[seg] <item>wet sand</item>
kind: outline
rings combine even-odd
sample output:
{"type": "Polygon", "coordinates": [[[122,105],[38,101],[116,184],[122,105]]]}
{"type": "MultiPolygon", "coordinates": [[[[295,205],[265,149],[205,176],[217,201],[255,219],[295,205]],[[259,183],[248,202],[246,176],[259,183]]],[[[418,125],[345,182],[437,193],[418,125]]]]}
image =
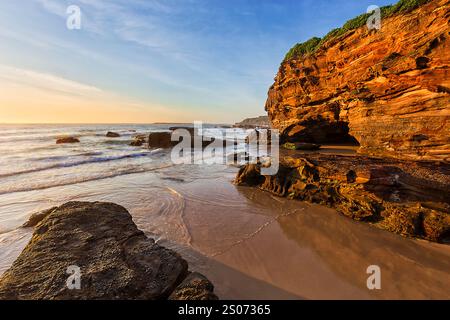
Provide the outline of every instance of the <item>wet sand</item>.
{"type": "Polygon", "coordinates": [[[270,285],[272,289],[255,286],[252,290],[246,286],[247,290],[232,290],[243,287],[239,278],[227,277],[226,272],[212,263],[206,273],[218,286],[218,293],[225,298],[292,298],[315,299],[427,299],[450,298],[450,246],[409,239],[346,218],[327,208],[275,197],[256,189],[232,186],[226,181],[192,183],[181,188],[187,198],[186,221],[191,233],[193,247],[202,252],[215,261],[246,275],[270,285]],[[379,265],[382,273],[382,290],[368,290],[366,283],[367,277],[366,270],[369,265],[379,265]],[[219,195],[228,200],[213,202],[214,195],[219,195]]]}
{"type": "Polygon", "coordinates": [[[405,238],[341,216],[333,210],[305,203],[278,198],[260,190],[234,186],[231,182],[237,172],[236,168],[220,166],[201,167],[189,166],[180,166],[148,173],[128,175],[74,185],[30,192],[25,195],[17,194],[1,198],[0,212],[18,217],[12,231],[0,234],[0,274],[8,267],[26,244],[32,230],[16,228],[31,214],[23,208],[43,209],[72,200],[109,201],[123,205],[129,210],[139,228],[162,244],[176,250],[190,262],[191,269],[201,271],[212,280],[216,287],[216,291],[221,299],[388,299],[450,299],[450,246],[405,238]],[[373,291],[366,289],[367,267],[375,264],[381,267],[382,289],[373,291]]]}

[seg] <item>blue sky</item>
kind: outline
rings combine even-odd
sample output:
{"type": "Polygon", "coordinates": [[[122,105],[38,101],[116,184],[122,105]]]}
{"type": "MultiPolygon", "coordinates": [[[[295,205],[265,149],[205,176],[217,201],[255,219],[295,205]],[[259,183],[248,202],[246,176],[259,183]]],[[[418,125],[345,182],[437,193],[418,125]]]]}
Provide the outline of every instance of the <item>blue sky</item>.
{"type": "Polygon", "coordinates": [[[321,36],[353,17],[365,12],[368,6],[374,4],[382,6],[396,1],[337,0],[124,0],[0,0],[0,96],[0,122],[148,122],[159,121],[178,122],[198,120],[213,122],[234,122],[246,117],[262,115],[268,90],[283,58],[290,47],[313,36],[321,36]],[[67,7],[74,4],[82,9],[81,31],[66,29],[67,7]]]}

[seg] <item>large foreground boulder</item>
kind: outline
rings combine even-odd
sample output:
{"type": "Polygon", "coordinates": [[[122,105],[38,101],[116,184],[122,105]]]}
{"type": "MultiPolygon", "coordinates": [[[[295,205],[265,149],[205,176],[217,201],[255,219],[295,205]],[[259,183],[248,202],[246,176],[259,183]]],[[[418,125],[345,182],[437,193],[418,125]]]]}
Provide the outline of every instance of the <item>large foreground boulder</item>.
{"type": "MultiPolygon", "coordinates": [[[[5,299],[167,299],[189,274],[187,262],[174,251],[161,247],[137,228],[127,210],[119,205],[108,203],[69,202],[55,209],[49,210],[40,215],[41,220],[36,226],[31,240],[12,266],[0,279],[0,300],[5,299]]],[[[210,283],[201,287],[194,281],[196,296],[217,298],[212,292],[213,288],[210,283]],[[200,287],[205,290],[203,294],[198,291],[200,287]]]]}

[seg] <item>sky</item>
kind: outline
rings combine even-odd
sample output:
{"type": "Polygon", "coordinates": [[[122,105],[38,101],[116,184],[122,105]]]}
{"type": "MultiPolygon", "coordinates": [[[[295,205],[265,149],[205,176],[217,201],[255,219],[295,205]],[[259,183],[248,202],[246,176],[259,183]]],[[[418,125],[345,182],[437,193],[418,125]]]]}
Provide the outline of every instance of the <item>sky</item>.
{"type": "Polygon", "coordinates": [[[202,121],[216,123],[233,123],[248,117],[263,115],[267,92],[287,51],[297,42],[302,42],[314,36],[320,37],[354,17],[365,12],[369,5],[386,5],[396,2],[388,0],[24,0],[17,1],[0,0],[0,123],[137,123],[202,121]],[[67,29],[69,5],[77,5],[81,11],[81,29],[67,29]]]}

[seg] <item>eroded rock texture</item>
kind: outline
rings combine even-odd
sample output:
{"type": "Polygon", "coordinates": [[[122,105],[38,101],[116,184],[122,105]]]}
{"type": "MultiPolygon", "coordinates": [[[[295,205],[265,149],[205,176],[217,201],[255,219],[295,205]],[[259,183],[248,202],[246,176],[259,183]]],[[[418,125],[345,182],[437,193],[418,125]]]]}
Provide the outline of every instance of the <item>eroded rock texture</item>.
{"type": "Polygon", "coordinates": [[[31,240],[12,266],[0,279],[0,300],[9,299],[167,299],[181,283],[186,292],[195,292],[195,295],[176,295],[175,298],[192,297],[215,298],[212,284],[202,276],[202,287],[195,282],[183,282],[189,274],[187,262],[172,250],[161,247],[137,228],[127,210],[117,204],[107,203],[70,202],[57,208],[53,208],[33,217],[32,225],[38,222],[31,240]],[[69,266],[79,266],[81,274],[80,289],[69,289],[67,282],[71,274],[67,273],[69,266]],[[189,283],[193,286],[190,290],[189,283]]]}
{"type": "Polygon", "coordinates": [[[342,214],[355,220],[370,222],[384,229],[407,236],[422,237],[433,241],[446,242],[450,240],[450,165],[440,163],[376,159],[363,156],[347,156],[319,154],[304,154],[286,151],[289,155],[282,155],[279,172],[273,176],[263,176],[260,172],[260,165],[250,164],[242,167],[234,183],[243,186],[255,186],[279,196],[325,205],[336,209],[342,214]]]}
{"type": "Polygon", "coordinates": [[[354,138],[360,143],[359,152],[366,154],[418,160],[429,159],[450,159],[450,75],[449,66],[450,52],[449,37],[450,4],[448,0],[436,0],[422,6],[410,13],[397,15],[382,21],[382,30],[372,33],[365,27],[348,32],[340,37],[328,41],[314,54],[283,62],[269,92],[266,108],[273,126],[282,132],[282,142],[303,142],[326,143],[348,141],[354,138]]]}
{"type": "Polygon", "coordinates": [[[198,273],[190,273],[186,278],[174,291],[169,298],[171,300],[217,300],[217,297],[213,294],[214,288],[210,281],[202,275],[198,273]]]}

